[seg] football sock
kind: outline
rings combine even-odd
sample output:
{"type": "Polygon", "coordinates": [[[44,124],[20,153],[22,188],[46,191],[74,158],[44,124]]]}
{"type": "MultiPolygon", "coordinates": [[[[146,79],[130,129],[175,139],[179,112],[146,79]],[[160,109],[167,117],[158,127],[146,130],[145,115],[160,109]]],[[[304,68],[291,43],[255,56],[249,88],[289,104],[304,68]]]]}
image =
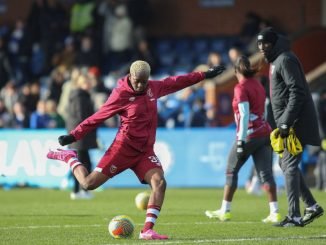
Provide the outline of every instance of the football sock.
{"type": "Polygon", "coordinates": [[[161,207],[156,205],[148,205],[147,209],[146,218],[143,230],[141,231],[143,232],[148,231],[146,230],[152,229],[159,215],[161,207]]]}
{"type": "Polygon", "coordinates": [[[269,202],[270,212],[270,214],[277,213],[278,213],[278,202],[269,202]]]}
{"type": "Polygon", "coordinates": [[[223,200],[222,203],[221,207],[221,211],[225,213],[226,212],[230,212],[231,208],[231,202],[229,202],[225,200],[223,200]]]}
{"type": "Polygon", "coordinates": [[[73,173],[73,171],[77,166],[82,164],[78,159],[74,157],[70,157],[70,158],[65,161],[69,164],[69,165],[72,171],[73,173]]]}

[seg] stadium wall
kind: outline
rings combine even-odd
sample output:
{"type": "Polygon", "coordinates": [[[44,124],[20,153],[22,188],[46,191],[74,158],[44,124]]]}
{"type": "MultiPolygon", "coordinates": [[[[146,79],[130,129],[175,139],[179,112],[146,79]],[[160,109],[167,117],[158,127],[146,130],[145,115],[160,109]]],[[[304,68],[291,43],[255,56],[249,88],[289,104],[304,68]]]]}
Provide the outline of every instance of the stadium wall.
{"type": "MultiPolygon", "coordinates": [[[[157,136],[157,141],[155,145],[155,151],[161,162],[165,171],[168,184],[169,187],[223,187],[225,182],[225,174],[224,176],[228,153],[232,145],[235,136],[234,129],[209,128],[207,129],[177,129],[173,130],[165,129],[158,129],[157,136]]],[[[10,188],[16,186],[26,186],[52,188],[65,188],[73,186],[69,168],[61,162],[47,159],[46,156],[48,149],[59,147],[57,140],[58,135],[64,134],[65,130],[2,130],[0,134],[0,173],[6,177],[0,177],[0,184],[6,188],[10,188]]],[[[132,171],[128,170],[103,184],[105,188],[120,187],[140,187],[142,186],[132,171]]],[[[116,129],[103,129],[99,129],[99,134],[100,149],[91,151],[91,156],[94,167],[114,138],[116,133],[116,129]]],[[[252,163],[251,158],[241,171],[239,182],[239,186],[243,187],[249,175],[252,163]]],[[[277,181],[281,185],[283,178],[278,176],[277,181]]]]}
{"type": "MultiPolygon", "coordinates": [[[[200,6],[200,2],[205,2],[205,0],[148,0],[152,11],[152,18],[148,22],[148,32],[149,36],[169,36],[192,35],[234,35],[239,34],[247,12],[252,11],[264,18],[270,20],[285,31],[289,33],[314,26],[320,26],[322,23],[322,0],[272,0],[237,0],[223,1],[234,3],[230,6],[205,8],[200,6]]],[[[13,24],[17,18],[21,18],[25,19],[30,9],[31,4],[33,0],[7,0],[2,3],[7,11],[1,14],[1,22],[13,24]]],[[[61,1],[68,10],[74,1],[61,1]]]]}

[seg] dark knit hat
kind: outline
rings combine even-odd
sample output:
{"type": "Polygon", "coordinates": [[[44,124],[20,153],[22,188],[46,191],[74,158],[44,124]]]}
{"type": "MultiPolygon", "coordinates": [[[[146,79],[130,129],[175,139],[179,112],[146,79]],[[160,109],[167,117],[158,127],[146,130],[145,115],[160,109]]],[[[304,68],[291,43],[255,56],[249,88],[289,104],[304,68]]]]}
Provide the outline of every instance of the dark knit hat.
{"type": "Polygon", "coordinates": [[[257,42],[271,43],[273,45],[275,44],[278,38],[278,36],[276,32],[275,32],[273,28],[269,27],[262,30],[257,36],[257,42]]]}

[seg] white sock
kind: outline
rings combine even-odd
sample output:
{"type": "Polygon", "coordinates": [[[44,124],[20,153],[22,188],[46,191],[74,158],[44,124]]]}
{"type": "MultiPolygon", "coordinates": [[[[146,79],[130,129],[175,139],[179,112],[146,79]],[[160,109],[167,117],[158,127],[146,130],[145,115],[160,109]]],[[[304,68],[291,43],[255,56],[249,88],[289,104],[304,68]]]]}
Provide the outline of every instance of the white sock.
{"type": "Polygon", "coordinates": [[[230,212],[231,208],[231,202],[229,202],[225,200],[222,201],[221,209],[220,209],[223,213],[228,212],[230,212]]]}
{"type": "Polygon", "coordinates": [[[270,214],[277,213],[278,213],[278,202],[269,202],[270,212],[270,214]]]}

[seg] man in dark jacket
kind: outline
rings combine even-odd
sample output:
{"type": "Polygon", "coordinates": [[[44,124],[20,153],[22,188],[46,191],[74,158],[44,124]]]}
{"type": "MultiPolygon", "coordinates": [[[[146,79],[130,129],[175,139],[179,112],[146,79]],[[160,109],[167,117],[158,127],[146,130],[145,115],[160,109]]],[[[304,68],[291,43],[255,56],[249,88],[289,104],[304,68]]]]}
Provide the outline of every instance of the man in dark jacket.
{"type": "MultiPolygon", "coordinates": [[[[77,79],[76,84],[76,88],[72,90],[69,96],[69,102],[67,110],[69,116],[66,122],[66,127],[68,132],[69,132],[85,119],[90,116],[94,113],[94,104],[91,99],[90,93],[91,85],[90,81],[87,75],[81,74],[77,79]]],[[[95,130],[90,132],[88,136],[76,142],[72,143],[69,147],[76,150],[78,156],[80,160],[84,165],[86,169],[90,172],[92,168],[92,164],[90,159],[89,150],[92,149],[97,148],[97,131],[95,130]]],[[[78,181],[74,175],[74,184],[73,191],[70,196],[72,200],[79,199],[88,199],[92,198],[92,194],[86,190],[82,189],[78,181]]]]}
{"type": "MultiPolygon", "coordinates": [[[[270,86],[272,109],[276,124],[279,129],[281,138],[288,137],[290,128],[293,127],[296,134],[302,145],[319,145],[320,141],[317,118],[311,94],[300,62],[293,52],[290,51],[290,45],[288,40],[283,36],[278,34],[271,28],[266,28],[259,33],[257,37],[258,48],[263,55],[265,59],[270,65],[270,86]]],[[[324,211],[317,203],[305,182],[299,167],[302,157],[301,153],[295,156],[292,155],[285,149],[283,156],[280,160],[280,166],[285,176],[288,202],[288,214],[283,221],[275,225],[280,227],[299,226],[303,226],[308,224],[316,218],[322,216],[324,211]],[[305,205],[304,215],[301,219],[299,200],[300,195],[305,205]]]]}

